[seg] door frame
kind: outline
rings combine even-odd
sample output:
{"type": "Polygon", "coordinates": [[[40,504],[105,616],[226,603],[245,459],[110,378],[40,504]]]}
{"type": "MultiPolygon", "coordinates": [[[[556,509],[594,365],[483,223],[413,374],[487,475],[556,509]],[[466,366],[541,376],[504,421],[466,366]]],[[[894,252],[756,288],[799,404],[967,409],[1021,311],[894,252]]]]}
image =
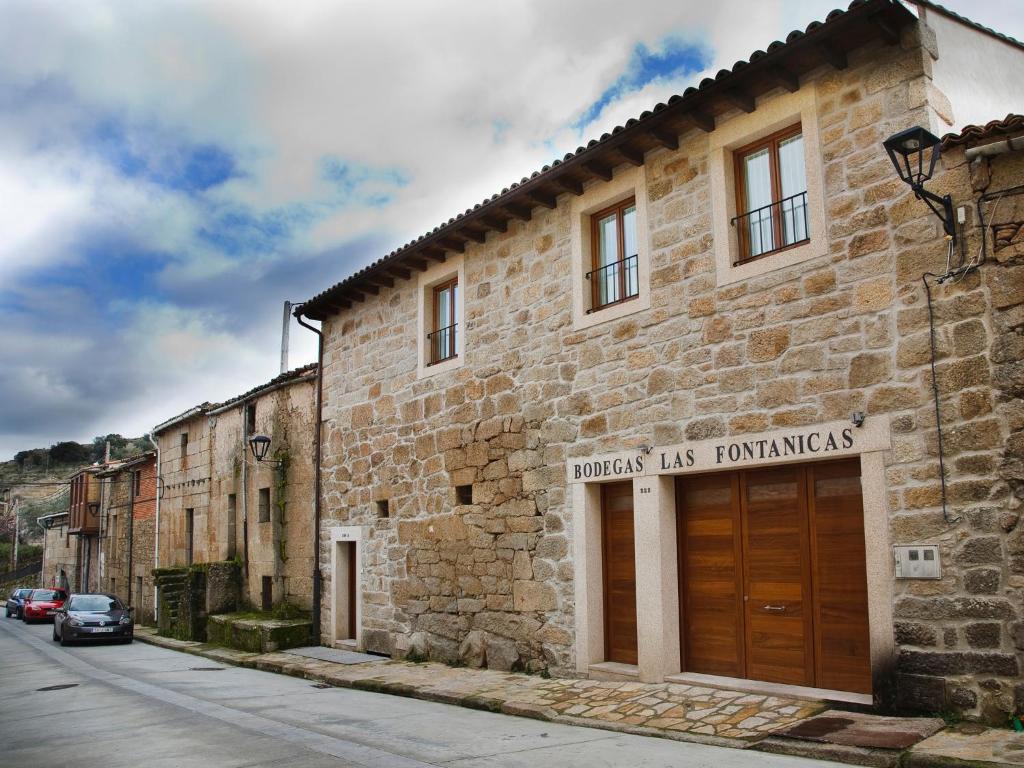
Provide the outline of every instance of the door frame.
{"type": "Polygon", "coordinates": [[[363,604],[362,591],[359,587],[363,570],[363,528],[359,526],[339,526],[330,528],[331,581],[330,598],[331,617],[329,634],[332,646],[336,646],[340,641],[349,641],[354,639],[357,649],[363,650],[362,626],[362,614],[363,604]],[[339,636],[337,617],[340,611],[351,611],[349,602],[354,599],[354,611],[355,637],[351,638],[339,636]],[[348,557],[342,556],[340,550],[343,545],[351,547],[348,557]],[[343,583],[346,597],[339,599],[339,588],[343,583]],[[350,575],[354,572],[357,584],[350,584],[350,575]],[[354,567],[350,559],[354,555],[354,567]]]}

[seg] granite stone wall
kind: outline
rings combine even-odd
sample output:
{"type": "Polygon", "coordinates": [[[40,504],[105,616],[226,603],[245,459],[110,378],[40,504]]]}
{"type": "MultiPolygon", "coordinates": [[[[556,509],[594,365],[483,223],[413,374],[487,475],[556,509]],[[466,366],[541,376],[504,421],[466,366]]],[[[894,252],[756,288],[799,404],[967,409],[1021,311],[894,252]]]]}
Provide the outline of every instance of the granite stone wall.
{"type": "MultiPolygon", "coordinates": [[[[801,79],[801,89],[814,89],[825,193],[827,252],[808,260],[726,285],[715,272],[708,135],[693,129],[681,135],[679,149],[648,152],[644,170],[649,232],[651,307],[635,314],[575,331],[572,320],[572,255],[569,195],[480,245],[465,244],[465,365],[432,377],[417,378],[417,274],[325,320],[322,570],[330,596],[330,527],[363,526],[362,629],[368,650],[466,661],[493,665],[573,674],[574,641],[572,535],[564,462],[571,457],[848,419],[853,410],[890,421],[894,443],[887,457],[886,490],[892,543],[937,543],[942,551],[943,579],[895,583],[897,670],[906,706],[961,710],[973,716],[1007,712],[1020,677],[1021,538],[1016,531],[1020,486],[1020,276],[1014,259],[992,260],[962,280],[932,287],[937,367],[946,450],[947,512],[943,513],[930,373],[930,330],[922,273],[945,271],[948,250],[937,221],[897,178],[880,144],[886,136],[918,123],[940,131],[953,108],[930,80],[935,43],[927,28],[910,27],[898,46],[871,45],[851,54],[845,70],[823,69],[801,79]]],[[[969,205],[965,252],[973,257],[980,247],[970,170],[960,151],[949,154],[931,187],[969,205]]],[[[330,601],[325,599],[320,630],[325,641],[332,637],[330,601]]]]}

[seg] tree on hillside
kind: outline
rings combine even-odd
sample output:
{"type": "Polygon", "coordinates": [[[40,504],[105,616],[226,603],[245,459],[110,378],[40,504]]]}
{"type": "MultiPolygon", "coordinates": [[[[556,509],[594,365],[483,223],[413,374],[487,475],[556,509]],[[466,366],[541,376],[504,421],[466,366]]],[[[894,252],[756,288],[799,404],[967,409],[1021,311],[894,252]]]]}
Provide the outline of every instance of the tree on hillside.
{"type": "Polygon", "coordinates": [[[90,462],[92,459],[92,453],[89,447],[73,441],[65,441],[57,443],[50,447],[49,452],[51,463],[73,464],[90,462]]]}

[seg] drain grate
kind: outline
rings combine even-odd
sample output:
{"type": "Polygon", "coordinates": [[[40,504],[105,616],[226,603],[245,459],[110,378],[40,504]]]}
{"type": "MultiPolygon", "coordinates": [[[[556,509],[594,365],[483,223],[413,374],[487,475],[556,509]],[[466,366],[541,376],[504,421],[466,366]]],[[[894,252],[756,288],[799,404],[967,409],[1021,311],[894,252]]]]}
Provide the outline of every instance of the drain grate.
{"type": "Polygon", "coordinates": [[[199,667],[189,667],[190,671],[221,671],[225,669],[221,667],[215,667],[207,666],[205,667],[201,666],[199,667]]]}
{"type": "Polygon", "coordinates": [[[59,684],[57,685],[49,686],[36,689],[38,692],[55,691],[76,687],[80,684],[59,684]]]}

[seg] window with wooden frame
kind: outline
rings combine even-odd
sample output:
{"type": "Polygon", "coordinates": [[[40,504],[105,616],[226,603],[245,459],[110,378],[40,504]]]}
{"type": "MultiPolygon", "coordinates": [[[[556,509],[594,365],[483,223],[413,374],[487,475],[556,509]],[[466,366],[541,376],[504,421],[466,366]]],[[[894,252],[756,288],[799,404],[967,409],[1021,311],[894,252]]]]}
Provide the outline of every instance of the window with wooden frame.
{"type": "Polygon", "coordinates": [[[455,358],[458,352],[458,326],[459,320],[458,297],[458,277],[454,277],[434,287],[432,291],[432,322],[433,330],[427,334],[429,354],[429,364],[433,365],[455,358]]]}
{"type": "Polygon", "coordinates": [[[635,197],[631,197],[591,215],[592,270],[585,275],[591,286],[591,312],[635,298],[639,295],[638,264],[635,197]]]}
{"type": "Polygon", "coordinates": [[[142,470],[136,470],[132,472],[132,495],[137,498],[141,493],[141,482],[142,470]]]}
{"type": "Polygon", "coordinates": [[[739,252],[735,265],[809,241],[809,231],[804,146],[801,125],[796,124],[735,151],[737,214],[730,222],[736,227],[739,252]]]}

